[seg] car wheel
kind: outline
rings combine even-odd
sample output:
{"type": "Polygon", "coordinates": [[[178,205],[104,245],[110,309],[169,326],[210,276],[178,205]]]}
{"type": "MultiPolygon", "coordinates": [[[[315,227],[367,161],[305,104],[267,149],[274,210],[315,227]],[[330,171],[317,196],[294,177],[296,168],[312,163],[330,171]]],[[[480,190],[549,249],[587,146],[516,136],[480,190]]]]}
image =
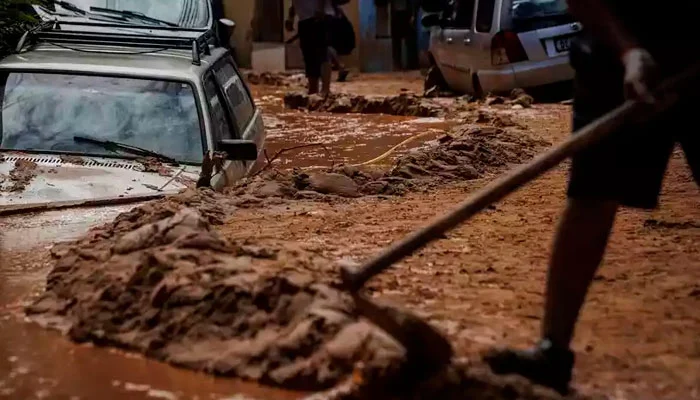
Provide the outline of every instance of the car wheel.
{"type": "Polygon", "coordinates": [[[479,80],[478,75],[474,74],[472,78],[473,92],[473,96],[478,99],[481,99],[485,97],[485,94],[479,80]]]}
{"type": "Polygon", "coordinates": [[[424,91],[427,91],[435,87],[436,87],[440,90],[444,90],[448,89],[447,83],[439,68],[435,65],[432,65],[428,71],[424,83],[424,91]]]}

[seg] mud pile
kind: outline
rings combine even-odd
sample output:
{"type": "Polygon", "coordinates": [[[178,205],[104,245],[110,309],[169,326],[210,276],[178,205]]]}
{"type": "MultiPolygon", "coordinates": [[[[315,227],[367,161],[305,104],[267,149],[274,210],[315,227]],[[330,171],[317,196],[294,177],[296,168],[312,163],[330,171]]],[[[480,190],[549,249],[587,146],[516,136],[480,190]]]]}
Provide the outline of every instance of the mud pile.
{"type": "Polygon", "coordinates": [[[263,199],[273,198],[301,200],[337,200],[343,198],[355,198],[370,195],[400,195],[404,194],[413,187],[413,183],[403,178],[390,176],[385,173],[349,166],[340,166],[335,168],[319,171],[306,171],[298,169],[291,171],[282,171],[272,170],[250,179],[245,180],[229,193],[238,197],[238,205],[242,207],[261,204],[263,199]]]}
{"type": "Polygon", "coordinates": [[[305,86],[305,78],[303,74],[275,72],[264,72],[258,73],[251,71],[242,72],[244,79],[251,85],[262,85],[269,86],[288,87],[305,86]]]}
{"type": "Polygon", "coordinates": [[[425,117],[435,117],[443,115],[445,111],[442,107],[422,97],[407,93],[391,96],[369,96],[346,94],[332,94],[325,97],[317,95],[308,95],[302,92],[289,92],[285,94],[284,101],[285,106],[290,109],[298,109],[312,111],[319,111],[335,113],[357,113],[425,117]]]}
{"type": "MultiPolygon", "coordinates": [[[[431,144],[411,151],[397,160],[392,168],[385,170],[366,167],[342,166],[320,171],[281,171],[271,170],[243,181],[229,193],[239,197],[238,206],[248,206],[261,204],[263,199],[275,198],[282,199],[296,199],[329,200],[341,198],[352,198],[370,195],[400,195],[425,185],[440,182],[478,179],[487,174],[498,172],[510,165],[525,162],[551,144],[532,139],[515,131],[489,126],[466,126],[458,128],[431,144]]],[[[506,117],[484,116],[491,122],[497,121],[504,126],[517,125],[506,117]]]]}
{"type": "Polygon", "coordinates": [[[121,347],[179,366],[223,376],[235,376],[294,389],[317,390],[331,387],[351,374],[357,362],[382,368],[401,363],[403,349],[380,331],[354,317],[353,299],[330,286],[333,275],[329,262],[290,245],[264,245],[252,243],[228,243],[213,230],[211,222],[221,221],[216,212],[212,213],[208,199],[189,193],[184,201],[177,198],[152,203],[120,216],[113,223],[92,231],[85,238],[54,253],[58,260],[49,276],[46,292],[26,311],[34,320],[65,330],[74,341],[121,347]],[[198,202],[205,207],[186,208],[198,202]]]}
{"type": "Polygon", "coordinates": [[[416,179],[438,177],[453,180],[462,180],[475,179],[489,173],[497,172],[510,165],[525,162],[549,145],[549,143],[532,139],[518,133],[495,127],[485,127],[481,128],[465,127],[439,139],[438,144],[424,148],[417,149],[400,158],[391,172],[392,175],[414,180],[416,179]]]}

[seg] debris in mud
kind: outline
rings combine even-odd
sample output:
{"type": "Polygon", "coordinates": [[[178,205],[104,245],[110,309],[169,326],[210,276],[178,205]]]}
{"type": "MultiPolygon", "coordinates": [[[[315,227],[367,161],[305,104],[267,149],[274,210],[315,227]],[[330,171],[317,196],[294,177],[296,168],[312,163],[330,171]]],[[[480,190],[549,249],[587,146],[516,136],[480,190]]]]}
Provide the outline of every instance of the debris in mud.
{"type": "Polygon", "coordinates": [[[9,173],[10,186],[4,189],[9,192],[19,192],[24,191],[36,175],[38,166],[35,162],[23,159],[20,159],[15,162],[14,168],[9,173]]]}
{"type": "Polygon", "coordinates": [[[152,157],[146,157],[135,160],[143,166],[143,172],[152,173],[157,173],[161,176],[168,177],[172,176],[172,170],[160,160],[156,158],[152,157]]]}
{"type": "Polygon", "coordinates": [[[492,113],[484,110],[480,110],[474,120],[475,123],[480,124],[488,124],[499,128],[512,127],[516,127],[520,129],[526,129],[527,126],[517,122],[509,115],[505,114],[498,114],[492,113]]]}
{"type": "Polygon", "coordinates": [[[83,165],[85,162],[83,158],[79,156],[64,155],[60,155],[60,159],[62,163],[78,165],[83,165]]]}
{"type": "Polygon", "coordinates": [[[380,114],[423,117],[434,117],[441,116],[445,111],[442,107],[422,97],[406,93],[393,96],[368,96],[345,94],[331,94],[324,98],[318,95],[308,95],[302,92],[287,92],[284,98],[284,103],[287,108],[294,109],[301,109],[311,111],[322,111],[334,113],[351,113],[380,114]]]}
{"type": "Polygon", "coordinates": [[[304,86],[305,84],[305,79],[304,74],[297,73],[265,72],[258,73],[251,71],[245,71],[243,74],[245,80],[251,85],[256,85],[277,86],[281,87],[304,86]]]}

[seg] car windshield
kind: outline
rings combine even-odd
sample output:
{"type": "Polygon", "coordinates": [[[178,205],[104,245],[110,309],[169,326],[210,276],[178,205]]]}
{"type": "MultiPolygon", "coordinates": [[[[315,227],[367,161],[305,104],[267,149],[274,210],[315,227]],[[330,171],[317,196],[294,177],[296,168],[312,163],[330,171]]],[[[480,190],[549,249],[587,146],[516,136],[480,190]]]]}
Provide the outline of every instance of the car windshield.
{"type": "Polygon", "coordinates": [[[566,15],[568,12],[567,0],[513,0],[512,5],[512,15],[513,19],[528,19],[552,16],[557,16],[566,15]]]}
{"type": "MultiPolygon", "coordinates": [[[[91,7],[104,8],[119,11],[128,11],[142,14],[148,17],[164,21],[187,28],[207,28],[210,22],[209,8],[206,0],[71,0],[69,3],[89,13],[91,7]]],[[[138,24],[145,24],[143,20],[138,20],[134,19],[131,23],[138,24]]],[[[61,6],[57,4],[55,9],[60,10],[61,6]]]]}
{"type": "Polygon", "coordinates": [[[109,151],[99,144],[76,141],[74,137],[79,136],[111,141],[147,149],[185,163],[201,163],[203,156],[202,137],[198,110],[193,90],[189,84],[179,82],[99,76],[36,73],[30,72],[13,72],[0,77],[0,103],[2,107],[0,130],[0,149],[73,153],[98,156],[117,156],[133,159],[133,154],[109,151]]]}

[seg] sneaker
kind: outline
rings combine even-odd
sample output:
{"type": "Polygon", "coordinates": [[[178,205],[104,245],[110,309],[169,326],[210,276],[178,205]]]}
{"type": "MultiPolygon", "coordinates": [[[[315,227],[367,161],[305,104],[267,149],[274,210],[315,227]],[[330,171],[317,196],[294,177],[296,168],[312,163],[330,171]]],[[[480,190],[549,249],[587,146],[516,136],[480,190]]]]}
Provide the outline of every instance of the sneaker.
{"type": "Polygon", "coordinates": [[[344,82],[346,81],[349,74],[349,71],[344,69],[338,72],[337,82],[344,82]]]}
{"type": "Polygon", "coordinates": [[[544,339],[535,347],[528,350],[496,349],[492,350],[484,356],[484,361],[489,365],[493,372],[500,375],[511,374],[521,375],[534,383],[551,388],[563,395],[568,394],[575,357],[572,351],[567,348],[557,348],[552,345],[551,341],[544,339]]]}

